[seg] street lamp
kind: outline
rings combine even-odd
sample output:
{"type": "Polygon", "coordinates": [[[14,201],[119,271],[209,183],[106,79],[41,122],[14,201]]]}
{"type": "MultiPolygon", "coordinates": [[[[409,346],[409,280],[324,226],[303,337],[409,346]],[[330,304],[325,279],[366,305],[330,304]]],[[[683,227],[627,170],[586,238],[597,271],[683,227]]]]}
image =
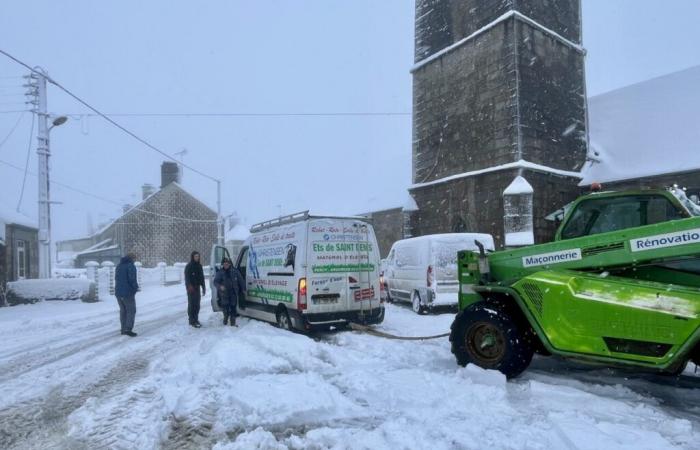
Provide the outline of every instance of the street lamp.
{"type": "Polygon", "coordinates": [[[58,116],[53,120],[52,125],[49,129],[49,132],[52,128],[62,125],[67,122],[68,118],[67,116],[58,116]]]}

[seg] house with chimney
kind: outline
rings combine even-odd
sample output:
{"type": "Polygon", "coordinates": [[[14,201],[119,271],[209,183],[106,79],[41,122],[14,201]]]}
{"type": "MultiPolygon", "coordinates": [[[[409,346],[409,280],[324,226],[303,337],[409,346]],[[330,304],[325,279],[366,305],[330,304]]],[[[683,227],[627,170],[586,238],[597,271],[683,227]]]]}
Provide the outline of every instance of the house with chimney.
{"type": "Polygon", "coordinates": [[[142,185],[142,201],[134,206],[125,207],[122,215],[105,225],[94,234],[81,238],[57,242],[57,254],[71,254],[74,267],[82,267],[89,261],[118,263],[120,257],[129,252],[135,253],[138,259],[146,267],[154,267],[160,262],[171,264],[188,261],[193,250],[199,251],[204,261],[208,261],[211,248],[217,238],[217,214],[214,210],[185,190],[180,183],[180,171],[176,162],[164,162],[161,167],[161,185],[159,190],[148,184],[142,185]]]}

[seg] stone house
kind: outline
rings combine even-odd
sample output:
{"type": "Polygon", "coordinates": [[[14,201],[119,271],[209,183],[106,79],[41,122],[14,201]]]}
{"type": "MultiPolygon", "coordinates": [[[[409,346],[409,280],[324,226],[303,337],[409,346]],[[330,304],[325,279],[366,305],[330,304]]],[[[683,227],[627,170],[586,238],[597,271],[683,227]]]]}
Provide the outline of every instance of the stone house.
{"type": "Polygon", "coordinates": [[[206,265],[213,245],[217,241],[217,213],[185,190],[179,183],[180,173],[176,163],[164,162],[161,167],[161,186],[157,191],[150,185],[143,185],[142,190],[142,201],[135,206],[125,206],[123,215],[112,221],[91,236],[59,242],[56,249],[60,253],[73,252],[75,267],[83,267],[86,262],[91,260],[99,262],[110,261],[117,263],[126,252],[134,252],[145,267],[152,267],[161,262],[169,264],[188,261],[193,250],[199,251],[206,265]]]}
{"type": "MultiPolygon", "coordinates": [[[[1,204],[0,209],[0,289],[0,293],[4,291],[6,283],[22,279],[38,278],[39,274],[38,247],[38,227],[35,221],[13,210],[8,206],[1,204]]],[[[0,305],[4,304],[4,298],[0,298],[0,305]]]]}

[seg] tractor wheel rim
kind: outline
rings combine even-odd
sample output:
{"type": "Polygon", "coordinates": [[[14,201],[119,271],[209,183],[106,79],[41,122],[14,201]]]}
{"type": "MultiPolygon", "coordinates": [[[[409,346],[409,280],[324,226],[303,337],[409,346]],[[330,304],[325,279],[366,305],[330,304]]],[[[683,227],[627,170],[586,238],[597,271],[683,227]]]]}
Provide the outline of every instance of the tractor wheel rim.
{"type": "Polygon", "coordinates": [[[481,362],[488,364],[498,363],[503,358],[506,348],[506,341],[503,332],[497,327],[489,323],[478,323],[470,328],[466,336],[466,345],[472,355],[481,362]]]}
{"type": "Polygon", "coordinates": [[[419,312],[420,310],[420,301],[418,296],[414,295],[413,302],[413,308],[414,312],[419,312]]]}

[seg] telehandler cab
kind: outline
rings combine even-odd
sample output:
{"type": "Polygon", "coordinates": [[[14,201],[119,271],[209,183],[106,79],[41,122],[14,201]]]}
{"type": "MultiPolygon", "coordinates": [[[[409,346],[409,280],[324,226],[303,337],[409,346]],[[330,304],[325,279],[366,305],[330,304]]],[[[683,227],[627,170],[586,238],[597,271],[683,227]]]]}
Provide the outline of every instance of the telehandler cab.
{"type": "Polygon", "coordinates": [[[459,252],[460,310],[451,327],[451,348],[459,364],[473,363],[484,368],[499,370],[510,378],[518,375],[528,367],[535,352],[610,365],[619,365],[669,373],[680,373],[690,359],[700,364],[700,207],[687,198],[682,189],[591,193],[580,198],[567,207],[554,242],[492,253],[465,251],[459,252]]]}

